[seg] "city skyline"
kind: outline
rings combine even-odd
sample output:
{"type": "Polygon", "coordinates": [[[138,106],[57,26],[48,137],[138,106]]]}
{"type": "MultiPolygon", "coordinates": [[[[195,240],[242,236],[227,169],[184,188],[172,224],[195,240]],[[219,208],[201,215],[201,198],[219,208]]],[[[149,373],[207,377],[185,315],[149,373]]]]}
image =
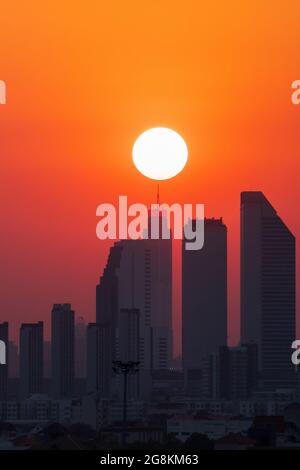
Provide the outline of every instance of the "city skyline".
{"type": "MultiPolygon", "coordinates": [[[[166,358],[149,358],[145,361],[154,365],[154,369],[168,368],[174,356],[172,346],[174,327],[172,320],[172,284],[174,280],[172,273],[172,240],[119,240],[110,249],[105,268],[96,287],[96,297],[95,324],[110,329],[111,344],[117,342],[117,320],[120,309],[134,308],[139,311],[143,347],[148,343],[142,328],[149,327],[163,331],[170,331],[165,338],[168,352],[166,358]]],[[[211,308],[215,317],[203,318],[196,316],[189,326],[190,331],[202,323],[206,332],[210,329],[207,320],[212,320],[212,326],[209,338],[213,336],[215,322],[220,326],[217,342],[208,343],[205,332],[202,341],[196,342],[192,348],[191,360],[197,357],[201,358],[217,352],[220,346],[231,346],[227,333],[228,314],[227,291],[227,228],[222,219],[205,218],[205,227],[206,241],[202,250],[196,253],[185,251],[183,239],[182,248],[183,315],[193,315],[203,308],[208,312],[211,308]],[[220,290],[219,295],[208,300],[210,288],[220,290]],[[201,301],[201,278],[204,296],[201,301]],[[200,347],[199,354],[193,354],[200,347]],[[218,242],[218,230],[221,236],[218,242]]],[[[241,263],[242,267],[241,288],[244,293],[249,284],[251,295],[241,296],[241,313],[242,317],[240,343],[254,342],[260,344],[260,336],[253,333],[259,327],[249,327],[253,321],[253,304],[258,312],[261,307],[256,292],[261,292],[259,271],[249,283],[244,276],[245,252],[252,262],[253,250],[258,252],[253,259],[257,259],[259,253],[265,256],[260,244],[260,232],[253,236],[253,230],[262,230],[263,224],[255,220],[263,214],[266,226],[266,243],[274,243],[273,263],[277,273],[275,281],[287,286],[287,291],[282,296],[282,321],[286,322],[286,301],[290,307],[291,325],[287,345],[295,339],[295,239],[261,191],[241,192],[241,263]],[[291,240],[285,248],[293,250],[288,257],[278,249],[281,238],[285,232],[291,240]],[[245,227],[246,202],[250,203],[250,218],[245,227]],[[245,308],[250,312],[248,323],[245,323],[245,308]],[[249,248],[245,251],[244,240],[248,240],[249,248]],[[288,269],[282,272],[283,262],[288,269]],[[257,206],[257,211],[252,209],[257,206]]],[[[74,351],[75,342],[80,351],[85,343],[86,328],[93,325],[80,316],[76,316],[69,303],[53,304],[52,315],[52,337],[55,330],[55,317],[60,318],[60,311],[72,314],[71,325],[73,338],[70,351],[74,358],[74,366],[73,377],[75,377],[75,363],[78,370],[85,370],[85,365],[77,364],[79,357],[74,351]]],[[[25,323],[20,324],[20,332],[33,329],[41,325],[44,330],[44,321],[40,320],[37,324],[25,323]]],[[[8,323],[2,323],[3,337],[7,337],[8,323]]],[[[110,356],[110,363],[116,356],[112,349],[110,356]]],[[[190,345],[190,334],[185,342],[190,345]]],[[[261,265],[256,263],[256,269],[262,269],[261,265]]],[[[267,252],[270,260],[271,245],[267,252]]],[[[271,295],[270,300],[272,306],[274,301],[271,295]]],[[[253,275],[253,269],[248,271],[253,275]]],[[[10,334],[9,339],[10,344],[12,339],[10,334]]],[[[143,358],[145,351],[141,350],[143,358]]],[[[46,337],[44,343],[48,344],[46,337]]]]}
{"type": "MultiPolygon", "coordinates": [[[[175,361],[172,352],[174,329],[172,323],[172,239],[118,240],[110,249],[104,270],[95,289],[96,305],[93,323],[86,323],[82,317],[76,317],[71,303],[53,304],[51,315],[51,343],[43,338],[43,321],[35,323],[22,323],[20,327],[19,374],[13,374],[9,355],[16,352],[9,341],[9,322],[0,323],[0,338],[10,345],[7,362],[0,370],[0,419],[22,426],[35,423],[38,435],[47,425],[85,426],[92,432],[113,432],[122,448],[126,448],[131,433],[141,430],[145,444],[154,439],[165,440],[171,434],[177,443],[192,438],[194,432],[201,432],[216,449],[220,439],[227,437],[250,445],[266,441],[257,422],[263,420],[263,427],[270,420],[280,419],[286,431],[286,443],[297,438],[298,421],[293,416],[293,407],[298,406],[300,395],[300,374],[292,363],[291,346],[295,338],[295,238],[270,201],[261,191],[241,192],[240,234],[241,238],[241,342],[234,347],[228,343],[227,327],[228,317],[227,286],[227,227],[222,218],[204,218],[204,245],[202,250],[185,250],[185,239],[181,239],[182,255],[182,363],[175,361]]],[[[272,446],[276,444],[274,430],[270,428],[267,434],[272,446]]],[[[159,218],[161,228],[163,212],[159,218]]],[[[195,227],[195,219],[190,224],[195,227]]]]}
{"type": "MultiPolygon", "coordinates": [[[[236,0],[208,2],[172,0],[89,2],[27,0],[23,2],[2,2],[0,37],[0,261],[0,453],[5,462],[34,460],[41,466],[39,450],[78,450],[70,456],[88,466],[90,461],[135,466],[146,464],[201,464],[205,450],[300,449],[300,260],[297,247],[300,237],[300,219],[298,215],[300,160],[300,54],[300,0],[290,0],[289,4],[274,0],[243,2],[236,0]],[[139,449],[141,457],[128,457],[139,449]]],[[[55,462],[56,452],[46,454],[55,462]]],[[[225,455],[231,460],[236,457],[230,452],[225,455]]]]}
{"type": "MultiPolygon", "coordinates": [[[[175,265],[176,273],[172,272],[172,298],[171,302],[173,305],[172,311],[173,339],[176,343],[173,349],[175,357],[182,354],[181,347],[181,343],[178,347],[178,331],[176,331],[179,325],[181,329],[181,306],[178,305],[178,298],[181,298],[181,273],[178,275],[178,270],[182,265],[182,260],[177,258],[182,255],[181,250],[178,245],[175,244],[173,239],[173,247],[172,264],[175,260],[175,265]],[[175,286],[176,291],[174,294],[174,287],[175,286]],[[174,303],[176,304],[174,309],[174,303]]],[[[228,301],[228,324],[227,322],[228,331],[227,338],[228,336],[229,345],[233,346],[238,345],[242,338],[241,333],[235,336],[234,342],[232,339],[231,328],[232,330],[232,321],[231,316],[230,301],[228,301]]],[[[19,327],[24,320],[20,320],[20,323],[10,322],[10,340],[18,344],[19,340],[19,327]]],[[[51,331],[50,327],[51,321],[51,316],[48,311],[47,316],[49,318],[38,318],[37,321],[43,321],[45,333],[44,331],[45,340],[48,341],[51,337],[51,331]]],[[[88,316],[82,315],[81,312],[76,312],[76,319],[80,321],[81,317],[88,324],[90,319],[88,316]]],[[[227,292],[228,298],[230,298],[230,269],[227,270],[228,277],[227,282],[229,285],[227,292]]],[[[109,259],[110,250],[116,246],[115,242],[107,245],[111,246],[107,250],[107,259],[109,259]]],[[[70,303],[74,304],[71,298],[67,300],[62,296],[61,303],[70,303]]],[[[241,315],[241,311],[238,307],[238,323],[240,323],[241,315]]],[[[120,243],[129,243],[125,241],[119,240],[116,244],[120,246],[120,243]]],[[[241,299],[238,291],[235,302],[241,299]]],[[[105,263],[100,278],[100,280],[105,272],[105,263]]],[[[97,312],[95,316],[91,318],[92,323],[97,316],[97,312]]],[[[238,278],[238,290],[241,280],[238,278]]],[[[208,220],[210,219],[205,213],[205,219],[208,220]]],[[[219,220],[212,216],[211,220],[219,220]]],[[[230,265],[230,259],[229,257],[227,265],[230,265]]],[[[2,322],[8,319],[3,317],[2,322]]],[[[257,191],[252,191],[249,193],[254,193],[257,191]]],[[[225,220],[222,216],[220,220],[225,220]]],[[[240,258],[238,258],[238,263],[240,263],[240,258]]],[[[96,313],[97,311],[97,301],[96,303],[96,313]]],[[[297,313],[296,315],[296,325],[297,323],[297,313]]],[[[108,243],[104,241],[103,245],[108,243]]],[[[299,305],[297,301],[295,305],[299,305]]],[[[179,337],[181,337],[181,333],[180,331],[179,337]]],[[[99,273],[97,277],[99,278],[99,273]]]]}

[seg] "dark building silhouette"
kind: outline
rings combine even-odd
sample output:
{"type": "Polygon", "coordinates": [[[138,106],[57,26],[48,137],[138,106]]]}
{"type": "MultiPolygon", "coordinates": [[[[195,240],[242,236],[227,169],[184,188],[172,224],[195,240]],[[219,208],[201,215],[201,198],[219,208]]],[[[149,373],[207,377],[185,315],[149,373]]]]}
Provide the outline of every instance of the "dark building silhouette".
{"type": "Polygon", "coordinates": [[[22,323],[20,330],[20,395],[23,400],[34,394],[42,393],[43,389],[43,322],[36,323],[22,323]]]}
{"type": "Polygon", "coordinates": [[[139,327],[139,350],[141,387],[140,391],[141,397],[148,399],[151,387],[151,371],[166,369],[170,367],[172,355],[172,247],[171,240],[143,240],[122,241],[122,255],[118,272],[118,291],[119,311],[132,308],[140,310],[139,327]]]}
{"type": "Polygon", "coordinates": [[[0,323],[0,340],[3,342],[1,346],[3,354],[5,360],[5,364],[0,364],[0,400],[6,400],[7,396],[8,376],[8,365],[9,361],[8,356],[9,356],[8,351],[8,322],[2,322],[4,323],[0,323]]]}
{"type": "Polygon", "coordinates": [[[220,379],[219,386],[219,394],[221,399],[228,400],[246,400],[250,398],[253,392],[257,390],[258,376],[258,363],[257,344],[248,344],[235,347],[230,347],[224,346],[220,348],[219,357],[219,374],[220,379]]]}
{"type": "Polygon", "coordinates": [[[202,375],[202,360],[206,361],[211,354],[217,354],[220,347],[227,344],[227,229],[221,219],[204,219],[204,247],[200,250],[190,251],[185,249],[185,239],[182,244],[182,355],[187,393],[195,395],[200,394],[202,375]]]}
{"type": "Polygon", "coordinates": [[[99,324],[110,324],[116,327],[118,312],[118,280],[117,271],[119,267],[121,258],[122,248],[121,243],[117,241],[110,249],[108,259],[99,283],[96,287],[96,322],[99,324]]]}
{"type": "Polygon", "coordinates": [[[16,343],[12,341],[9,341],[9,346],[8,355],[9,359],[8,364],[8,374],[9,378],[15,378],[19,377],[19,356],[18,347],[16,343]]]}
{"type": "Polygon", "coordinates": [[[49,341],[44,341],[44,377],[48,379],[51,377],[51,342],[49,341]]]}
{"type": "Polygon", "coordinates": [[[262,192],[241,192],[241,339],[242,343],[255,342],[258,346],[258,355],[261,384],[264,390],[270,391],[280,388],[289,388],[294,387],[294,375],[291,360],[291,344],[295,337],[295,238],[288,228],[265,197],[262,192]]]}
{"type": "MultiPolygon", "coordinates": [[[[171,239],[140,239],[138,240],[123,240],[115,244],[110,250],[108,260],[99,284],[96,289],[96,313],[97,323],[111,329],[110,333],[111,343],[111,355],[108,359],[110,365],[117,356],[117,348],[120,341],[120,312],[124,309],[136,309],[140,311],[139,322],[139,344],[140,374],[142,386],[140,390],[144,398],[151,393],[151,370],[166,369],[170,366],[172,355],[172,243],[171,239]]],[[[110,372],[109,380],[113,379],[110,372]]],[[[103,369],[109,371],[109,366],[103,369]]]]}
{"type": "Polygon", "coordinates": [[[88,330],[87,361],[88,359],[87,370],[87,384],[88,390],[97,390],[106,397],[111,392],[113,375],[112,366],[112,361],[116,359],[116,336],[118,315],[119,303],[118,287],[119,283],[118,276],[118,271],[120,264],[122,249],[121,243],[117,241],[110,249],[108,259],[99,283],[96,287],[96,321],[98,326],[92,323],[88,330]],[[95,353],[96,355],[90,364],[90,356],[95,353]],[[98,356],[102,353],[102,357],[98,356]],[[88,343],[91,339],[91,344],[88,343]]]}
{"type": "Polygon", "coordinates": [[[78,317],[75,323],[75,378],[86,378],[86,339],[87,327],[83,317],[78,317]]]}
{"type": "Polygon", "coordinates": [[[200,394],[203,399],[215,399],[219,398],[219,359],[218,354],[211,354],[205,357],[202,361],[201,376],[201,385],[200,394]]]}
{"type": "Polygon", "coordinates": [[[104,324],[90,323],[87,327],[87,363],[86,367],[87,373],[87,393],[93,393],[97,394],[103,398],[109,398],[111,393],[112,360],[111,351],[111,328],[109,324],[104,324]]]}
{"type": "Polygon", "coordinates": [[[74,312],[71,308],[71,304],[54,304],[52,311],[52,353],[51,357],[52,369],[52,383],[53,395],[58,398],[71,397],[73,393],[74,379],[74,312]]]}

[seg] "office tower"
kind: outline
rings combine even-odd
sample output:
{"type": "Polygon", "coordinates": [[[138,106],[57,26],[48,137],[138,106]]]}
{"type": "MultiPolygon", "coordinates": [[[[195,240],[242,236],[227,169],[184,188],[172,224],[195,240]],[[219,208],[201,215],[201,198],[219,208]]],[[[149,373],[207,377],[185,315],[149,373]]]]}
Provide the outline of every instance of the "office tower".
{"type": "Polygon", "coordinates": [[[122,249],[120,242],[113,245],[110,249],[108,259],[99,283],[96,287],[96,320],[97,324],[106,325],[111,328],[111,360],[113,360],[115,356],[115,343],[118,312],[118,269],[120,264],[122,249]]]}
{"type": "Polygon", "coordinates": [[[204,399],[215,399],[219,398],[219,359],[218,354],[211,354],[203,359],[201,365],[201,397],[204,399]]]}
{"type": "Polygon", "coordinates": [[[122,247],[120,242],[116,242],[110,249],[108,259],[99,283],[96,287],[96,321],[99,325],[104,323],[112,325],[116,327],[118,312],[118,278],[117,274],[121,259],[122,247]]]}
{"type": "Polygon", "coordinates": [[[255,342],[258,346],[258,357],[261,387],[266,391],[270,391],[280,388],[289,388],[294,387],[294,375],[291,360],[291,344],[295,337],[295,238],[262,192],[241,192],[241,342],[246,343],[255,342]]]}
{"type": "Polygon", "coordinates": [[[152,360],[152,369],[155,370],[170,369],[172,362],[172,353],[171,349],[172,343],[171,330],[167,327],[157,327],[159,326],[151,328],[151,341],[153,353],[152,360]]]}
{"type": "Polygon", "coordinates": [[[18,347],[16,343],[12,341],[9,341],[8,358],[9,356],[8,367],[8,377],[11,378],[15,378],[19,377],[19,356],[18,347]]]}
{"type": "Polygon", "coordinates": [[[123,240],[117,243],[111,248],[107,264],[96,290],[96,301],[97,323],[111,326],[112,349],[111,359],[115,358],[117,341],[116,333],[119,326],[120,313],[121,309],[136,309],[140,310],[139,325],[139,342],[140,376],[142,384],[141,395],[145,397],[150,391],[150,379],[151,371],[155,368],[168,368],[172,355],[172,243],[170,239],[164,240],[138,239],[140,240],[123,240]]]}
{"type": "Polygon", "coordinates": [[[39,322],[35,323],[22,323],[20,330],[20,390],[21,398],[25,399],[34,394],[42,393],[43,389],[43,322],[39,322]]]}
{"type": "Polygon", "coordinates": [[[221,346],[219,353],[219,369],[220,379],[219,388],[220,398],[226,400],[246,400],[250,398],[253,392],[257,391],[258,373],[258,362],[257,345],[253,343],[254,344],[247,344],[236,347],[221,346]]]}
{"type": "Polygon", "coordinates": [[[6,400],[7,398],[8,375],[8,366],[9,362],[8,355],[9,357],[8,350],[8,333],[9,329],[8,322],[0,323],[0,341],[2,342],[0,346],[1,348],[1,352],[0,375],[0,400],[6,400]],[[3,363],[1,362],[3,358],[3,363]]]}
{"type": "Polygon", "coordinates": [[[94,324],[89,328],[88,336],[94,338],[90,346],[88,339],[87,361],[88,388],[91,390],[99,390],[102,395],[106,396],[111,393],[113,376],[112,365],[112,361],[116,359],[116,334],[118,314],[118,270],[120,263],[122,251],[122,245],[118,242],[113,245],[110,249],[107,262],[99,283],[96,287],[96,320],[98,327],[94,324]],[[96,354],[95,361],[90,362],[90,355],[93,354],[93,348],[96,354]],[[92,374],[97,374],[93,377],[92,378],[92,374]],[[101,357],[98,356],[102,353],[101,357]]]}
{"type": "Polygon", "coordinates": [[[74,312],[71,308],[71,304],[54,304],[52,311],[52,384],[54,397],[60,398],[71,397],[73,392],[74,378],[74,312]]]}
{"type": "Polygon", "coordinates": [[[168,239],[160,239],[156,240],[148,239],[140,240],[129,240],[121,242],[123,249],[118,275],[119,281],[119,307],[122,308],[134,307],[139,309],[141,313],[140,322],[140,337],[144,338],[148,336],[150,327],[152,337],[158,337],[151,346],[153,353],[151,358],[152,368],[158,367],[159,362],[164,362],[166,367],[168,367],[172,357],[172,242],[168,239]],[[159,350],[161,343],[159,339],[164,338],[165,350],[164,358],[159,350]]]}
{"type": "Polygon", "coordinates": [[[227,344],[227,229],[221,219],[204,219],[204,247],[200,250],[190,251],[185,249],[185,239],[182,244],[182,344],[183,364],[187,394],[195,394],[201,389],[202,371],[202,361],[212,354],[218,353],[219,347],[227,344]]]}
{"type": "Polygon", "coordinates": [[[83,317],[79,317],[75,324],[75,378],[86,378],[86,333],[87,327],[83,317]]]}
{"type": "Polygon", "coordinates": [[[129,240],[121,242],[123,248],[120,266],[118,273],[119,285],[118,293],[119,297],[119,308],[137,308],[140,312],[139,330],[140,352],[140,376],[142,384],[140,391],[143,398],[147,398],[151,385],[151,370],[169,368],[172,356],[172,246],[170,240],[129,240]]]}
{"type": "Polygon", "coordinates": [[[112,362],[111,351],[111,328],[109,324],[104,324],[90,323],[87,327],[87,362],[86,366],[87,374],[87,392],[97,394],[103,398],[109,398],[111,393],[112,362]]]}

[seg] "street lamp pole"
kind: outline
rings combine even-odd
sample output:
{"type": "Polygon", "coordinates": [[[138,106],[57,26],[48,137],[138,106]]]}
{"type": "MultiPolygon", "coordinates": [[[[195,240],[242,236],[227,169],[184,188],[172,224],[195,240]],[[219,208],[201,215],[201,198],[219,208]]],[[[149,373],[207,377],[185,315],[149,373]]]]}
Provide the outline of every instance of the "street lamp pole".
{"type": "Polygon", "coordinates": [[[125,362],[117,360],[113,360],[112,365],[113,371],[117,374],[122,374],[124,378],[123,393],[123,412],[122,435],[122,446],[125,447],[126,445],[126,439],[127,417],[127,380],[129,374],[136,374],[139,370],[139,361],[131,361],[125,362]]]}

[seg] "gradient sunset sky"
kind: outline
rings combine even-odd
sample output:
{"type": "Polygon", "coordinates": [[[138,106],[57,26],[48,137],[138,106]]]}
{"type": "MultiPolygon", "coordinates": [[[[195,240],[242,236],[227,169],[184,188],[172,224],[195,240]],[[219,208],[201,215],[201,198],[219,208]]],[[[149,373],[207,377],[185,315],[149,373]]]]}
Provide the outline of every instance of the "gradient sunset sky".
{"type": "MultiPolygon", "coordinates": [[[[189,161],[181,175],[161,184],[162,202],[204,203],[207,216],[223,216],[228,232],[230,343],[234,344],[239,338],[239,199],[241,190],[262,190],[295,235],[300,238],[299,202],[300,198],[300,106],[291,104],[291,83],[300,77],[300,0],[232,1],[211,2],[167,0],[89,1],[82,2],[62,1],[12,0],[1,4],[0,29],[0,78],[7,84],[7,104],[0,107],[0,153],[1,157],[0,188],[1,197],[0,270],[0,321],[10,320],[15,335],[19,322],[44,320],[49,324],[51,307],[54,302],[71,302],[77,314],[93,322],[95,318],[95,287],[107,256],[108,243],[96,239],[96,207],[103,202],[116,202],[119,195],[127,194],[130,202],[155,203],[156,184],[136,171],[131,158],[132,145],[138,134],[149,127],[162,126],[174,128],[185,138],[189,148],[189,161]]],[[[179,347],[180,308],[176,306],[174,314],[176,327],[176,352],[179,347]]]]}

